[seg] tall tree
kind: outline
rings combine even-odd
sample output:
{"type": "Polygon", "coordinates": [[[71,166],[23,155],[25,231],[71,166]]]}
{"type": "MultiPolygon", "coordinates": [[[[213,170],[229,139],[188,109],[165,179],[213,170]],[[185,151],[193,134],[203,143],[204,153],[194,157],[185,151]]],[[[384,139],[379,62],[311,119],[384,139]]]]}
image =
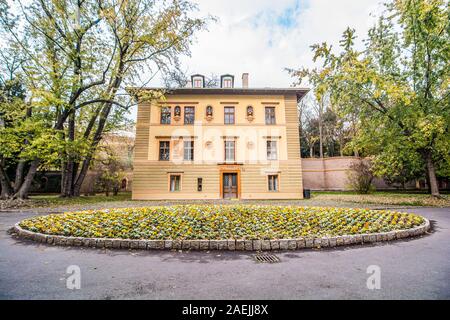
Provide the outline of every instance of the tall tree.
{"type": "MultiPolygon", "coordinates": [[[[341,52],[337,54],[325,43],[313,46],[314,61],[322,60],[322,67],[317,83],[331,92],[332,103],[342,115],[356,114],[358,118],[358,135],[352,140],[352,145],[364,153],[375,155],[375,173],[381,173],[394,164],[404,162],[426,171],[432,196],[440,196],[436,175],[436,168],[450,167],[450,99],[449,95],[450,51],[450,11],[448,2],[441,0],[395,0],[386,5],[386,11],[379,19],[378,23],[369,31],[364,50],[358,51],[355,46],[355,31],[349,28],[345,31],[341,43],[341,52]]],[[[299,77],[315,76],[318,72],[301,70],[295,74],[299,77]]]]}
{"type": "Polygon", "coordinates": [[[94,154],[105,131],[111,130],[120,125],[132,102],[125,92],[125,86],[142,87],[156,76],[178,66],[178,56],[188,53],[195,32],[205,27],[206,20],[189,17],[195,6],[186,0],[174,0],[162,2],[151,0],[113,0],[109,1],[87,0],[34,0],[26,7],[20,0],[13,11],[18,13],[16,17],[0,15],[4,38],[10,46],[18,48],[26,59],[22,67],[27,79],[27,88],[35,95],[35,102],[47,119],[52,119],[52,128],[58,132],[58,137],[63,149],[60,154],[61,167],[63,176],[61,196],[78,195],[94,154]]]}

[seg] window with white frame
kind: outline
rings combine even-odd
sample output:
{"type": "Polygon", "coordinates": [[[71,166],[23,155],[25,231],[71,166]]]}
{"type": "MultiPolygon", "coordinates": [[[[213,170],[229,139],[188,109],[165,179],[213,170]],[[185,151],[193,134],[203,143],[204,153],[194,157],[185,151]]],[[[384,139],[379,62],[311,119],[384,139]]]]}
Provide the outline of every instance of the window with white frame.
{"type": "Polygon", "coordinates": [[[223,81],[223,88],[232,88],[233,86],[233,80],[230,78],[224,78],[223,81]]]}
{"type": "Polygon", "coordinates": [[[277,142],[278,141],[267,141],[267,160],[276,160],[278,159],[277,142]]]}
{"type": "Polygon", "coordinates": [[[226,162],[235,161],[235,141],[225,141],[225,160],[226,162]]]}
{"type": "Polygon", "coordinates": [[[187,161],[194,161],[194,141],[184,141],[184,160],[187,161]]]}
{"type": "Polygon", "coordinates": [[[269,175],[268,178],[268,190],[272,192],[275,192],[279,191],[279,182],[278,175],[269,175]]]}
{"type": "Polygon", "coordinates": [[[275,107],[266,107],[265,110],[265,121],[267,125],[275,125],[276,123],[275,107]]]}
{"type": "Polygon", "coordinates": [[[192,84],[193,88],[203,88],[204,86],[204,78],[201,76],[194,76],[192,79],[192,84]]]}
{"type": "Polygon", "coordinates": [[[181,175],[170,175],[170,192],[177,192],[181,190],[181,175]]]}
{"type": "Polygon", "coordinates": [[[235,124],[235,108],[233,107],[224,107],[224,123],[227,124],[235,124]]]}

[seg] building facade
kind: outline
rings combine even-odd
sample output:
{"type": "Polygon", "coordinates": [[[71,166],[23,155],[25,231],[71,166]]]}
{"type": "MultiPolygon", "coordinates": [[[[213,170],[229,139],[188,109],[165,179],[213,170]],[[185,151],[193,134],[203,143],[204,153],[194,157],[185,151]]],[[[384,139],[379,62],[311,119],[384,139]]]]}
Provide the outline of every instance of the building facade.
{"type": "MultiPolygon", "coordinates": [[[[298,103],[308,91],[307,89],[279,89],[271,88],[257,89],[248,87],[248,74],[243,74],[242,87],[236,88],[233,75],[223,75],[220,80],[220,88],[205,88],[205,78],[200,75],[192,76],[190,87],[173,90],[151,103],[139,103],[136,133],[132,197],[137,200],[196,199],[303,199],[302,172],[302,164],[300,154],[298,103]]],[[[149,88],[144,90],[157,90],[149,88]]]]}

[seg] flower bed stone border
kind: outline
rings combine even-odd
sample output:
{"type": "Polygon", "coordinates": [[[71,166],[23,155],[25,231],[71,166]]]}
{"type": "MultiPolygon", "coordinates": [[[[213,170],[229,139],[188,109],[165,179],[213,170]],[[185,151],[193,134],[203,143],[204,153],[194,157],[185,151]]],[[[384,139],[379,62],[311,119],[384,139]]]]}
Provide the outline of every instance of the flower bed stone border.
{"type": "Polygon", "coordinates": [[[430,228],[430,223],[428,219],[424,218],[425,222],[423,225],[411,229],[369,234],[349,235],[330,237],[322,237],[318,238],[310,237],[295,239],[267,240],[137,240],[94,238],[70,237],[37,233],[23,229],[16,223],[13,229],[19,238],[31,240],[36,242],[64,246],[78,246],[96,248],[127,249],[154,250],[184,250],[205,251],[209,250],[213,251],[217,250],[238,251],[257,251],[298,250],[310,248],[328,248],[369,243],[377,243],[419,236],[425,234],[430,228]]]}

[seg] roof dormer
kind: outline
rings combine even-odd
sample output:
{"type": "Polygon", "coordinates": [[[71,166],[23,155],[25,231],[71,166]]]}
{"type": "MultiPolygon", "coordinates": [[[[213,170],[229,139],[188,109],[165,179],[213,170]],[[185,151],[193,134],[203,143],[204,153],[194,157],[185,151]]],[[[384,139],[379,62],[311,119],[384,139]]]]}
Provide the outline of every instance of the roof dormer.
{"type": "Polygon", "coordinates": [[[203,75],[197,74],[196,75],[192,75],[191,78],[192,88],[204,88],[205,86],[205,78],[203,75]]]}
{"type": "Polygon", "coordinates": [[[221,88],[234,88],[234,76],[232,75],[226,74],[221,76],[221,88]]]}

